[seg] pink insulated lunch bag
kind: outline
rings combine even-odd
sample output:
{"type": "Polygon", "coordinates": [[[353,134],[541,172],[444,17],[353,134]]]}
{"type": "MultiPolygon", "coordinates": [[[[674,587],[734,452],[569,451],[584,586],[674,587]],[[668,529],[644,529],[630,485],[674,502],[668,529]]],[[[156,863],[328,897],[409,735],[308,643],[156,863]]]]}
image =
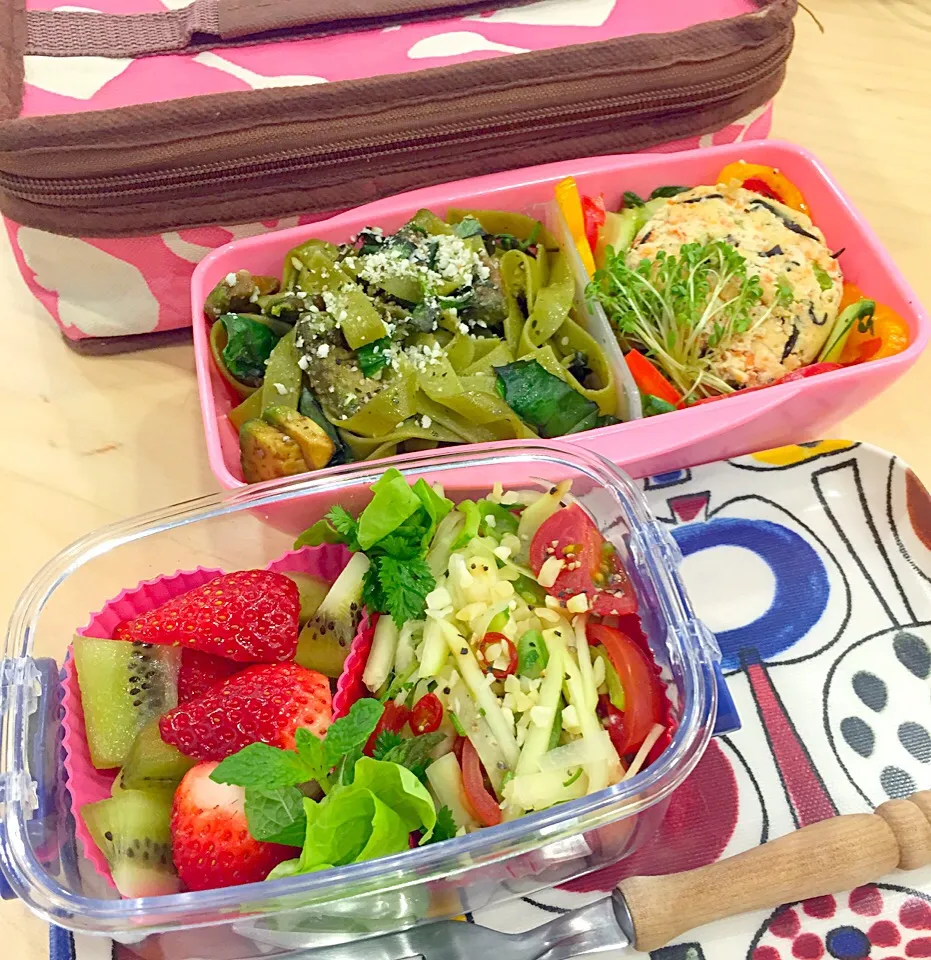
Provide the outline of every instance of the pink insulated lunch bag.
{"type": "Polygon", "coordinates": [[[796,0],[516,0],[169,0],[80,0],[80,6],[60,5],[60,0],[0,0],[0,206],[22,276],[71,341],[120,337],[129,345],[144,343],[150,334],[189,326],[188,286],[193,267],[208,251],[234,238],[316,221],[334,212],[391,194],[440,182],[575,157],[718,144],[767,135],[772,99],[782,83],[792,42],[796,0]]]}

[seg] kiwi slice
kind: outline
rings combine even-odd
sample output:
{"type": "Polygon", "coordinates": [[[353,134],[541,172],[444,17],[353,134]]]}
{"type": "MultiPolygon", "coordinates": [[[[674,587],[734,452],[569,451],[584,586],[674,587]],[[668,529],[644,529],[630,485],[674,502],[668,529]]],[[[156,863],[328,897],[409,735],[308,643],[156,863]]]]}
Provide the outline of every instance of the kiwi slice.
{"type": "Polygon", "coordinates": [[[339,677],[346,657],[362,616],[362,589],[364,576],[369,566],[369,560],[363,553],[357,553],[352,557],[301,632],[295,658],[298,664],[308,669],[316,670],[331,678],[339,677]]]}
{"type": "Polygon", "coordinates": [[[179,648],[116,640],[107,640],[76,636],[73,647],[89,748],[93,765],[98,769],[110,769],[122,765],[138,733],[147,722],[163,714],[177,705],[177,681],[181,652],[179,648]]]}
{"type": "Polygon", "coordinates": [[[190,768],[196,765],[197,761],[184,755],[173,746],[165,743],[160,735],[157,717],[145,725],[135,739],[126,757],[121,774],[117,779],[122,781],[122,789],[144,789],[152,787],[174,788],[190,768]]]}
{"type": "Polygon", "coordinates": [[[283,573],[297,585],[300,596],[300,606],[299,621],[301,626],[308,622],[317,610],[330,589],[330,585],[328,581],[304,573],[292,572],[283,573]]]}
{"type": "Polygon", "coordinates": [[[123,789],[111,798],[83,806],[80,811],[92,837],[107,860],[115,884],[123,897],[145,897],[179,892],[180,884],[172,862],[170,825],[173,791],[160,789],[142,791],[123,789]]]}

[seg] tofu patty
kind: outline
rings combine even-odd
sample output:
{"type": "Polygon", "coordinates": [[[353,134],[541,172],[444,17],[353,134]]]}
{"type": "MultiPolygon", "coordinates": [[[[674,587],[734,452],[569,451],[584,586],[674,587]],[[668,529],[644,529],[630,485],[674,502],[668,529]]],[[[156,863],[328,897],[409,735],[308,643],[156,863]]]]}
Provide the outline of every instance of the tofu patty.
{"type": "Polygon", "coordinates": [[[724,240],[745,258],[748,276],[758,275],[763,292],[761,301],[751,311],[752,318],[760,318],[776,300],[780,281],[792,290],[793,303],[775,306],[770,316],[752,331],[737,336],[723,352],[714,372],[734,388],[765,385],[816,359],[836,318],[842,294],[842,274],[825,243],[823,233],[803,214],[755,193],[736,186],[700,186],[670,198],[639,231],[626,260],[632,269],[644,258],[654,259],[660,250],[675,256],[684,244],[724,240]]]}

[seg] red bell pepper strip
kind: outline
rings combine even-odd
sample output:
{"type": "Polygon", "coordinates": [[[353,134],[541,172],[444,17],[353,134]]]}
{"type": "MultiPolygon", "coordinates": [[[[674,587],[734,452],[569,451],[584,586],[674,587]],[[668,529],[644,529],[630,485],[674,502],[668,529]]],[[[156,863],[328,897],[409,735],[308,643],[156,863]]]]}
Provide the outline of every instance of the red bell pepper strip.
{"type": "Polygon", "coordinates": [[[637,386],[641,393],[654,396],[675,406],[681,402],[682,398],[677,390],[645,356],[633,348],[625,356],[628,368],[637,386]]]}
{"type": "Polygon", "coordinates": [[[597,249],[600,232],[606,221],[606,209],[603,195],[595,197],[581,196],[581,202],[583,215],[585,235],[592,253],[597,249]]]}
{"type": "Polygon", "coordinates": [[[744,188],[776,200],[790,208],[806,214],[810,213],[802,193],[787,177],[775,168],[769,166],[738,161],[727,165],[716,178],[718,183],[726,184],[735,180],[739,182],[744,188]]]}

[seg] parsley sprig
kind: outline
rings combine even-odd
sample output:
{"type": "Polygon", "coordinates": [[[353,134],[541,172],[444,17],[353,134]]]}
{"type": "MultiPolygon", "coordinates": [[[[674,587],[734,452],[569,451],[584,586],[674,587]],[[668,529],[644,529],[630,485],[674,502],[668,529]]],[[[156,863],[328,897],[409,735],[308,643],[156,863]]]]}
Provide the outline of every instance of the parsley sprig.
{"type": "Polygon", "coordinates": [[[644,258],[634,269],[628,265],[626,252],[609,249],[604,269],[596,271],[586,296],[601,303],[622,337],[643,347],[685,397],[732,393],[733,389],[718,373],[723,355],[739,336],[753,331],[766,321],[777,308],[789,305],[794,300],[792,289],[785,277],[780,277],[773,300],[763,309],[759,309],[764,293],[758,276],[748,274],[745,258],[729,243],[718,241],[684,244],[675,256],[660,250],[654,259],[644,258]]]}
{"type": "Polygon", "coordinates": [[[426,554],[438,524],[452,508],[452,502],[438,494],[422,478],[411,486],[399,471],[390,468],[372,487],[373,499],[357,519],[341,506],[333,506],[324,520],[318,522],[296,540],[295,548],[323,543],[343,543],[354,552],[363,551],[371,562],[363,583],[362,601],[370,612],[389,614],[400,628],[407,621],[422,618],[426,597],[436,586],[435,578],[426,561],[426,554]]]}

